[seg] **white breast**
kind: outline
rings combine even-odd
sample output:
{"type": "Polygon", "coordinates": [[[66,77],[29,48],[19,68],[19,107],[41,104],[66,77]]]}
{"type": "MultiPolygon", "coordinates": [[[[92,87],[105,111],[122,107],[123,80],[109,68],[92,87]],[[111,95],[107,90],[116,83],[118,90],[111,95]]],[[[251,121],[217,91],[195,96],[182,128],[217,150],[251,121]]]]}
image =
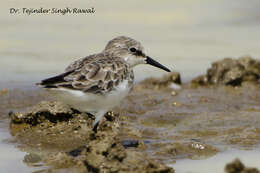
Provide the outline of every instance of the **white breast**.
{"type": "Polygon", "coordinates": [[[81,91],[74,90],[61,88],[53,90],[52,88],[51,93],[56,96],[57,99],[72,106],[73,107],[81,111],[88,112],[96,112],[100,110],[102,110],[107,111],[120,104],[120,103],[128,94],[130,90],[131,86],[130,87],[127,80],[122,81],[119,85],[115,87],[115,89],[108,93],[104,95],[88,93],[85,93],[81,91]]]}

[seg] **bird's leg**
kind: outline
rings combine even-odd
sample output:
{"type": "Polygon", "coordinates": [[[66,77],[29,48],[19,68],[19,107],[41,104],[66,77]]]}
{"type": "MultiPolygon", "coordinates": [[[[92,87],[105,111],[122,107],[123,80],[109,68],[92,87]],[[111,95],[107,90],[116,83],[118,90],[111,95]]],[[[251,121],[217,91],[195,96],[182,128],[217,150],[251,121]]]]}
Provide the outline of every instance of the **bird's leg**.
{"type": "Polygon", "coordinates": [[[93,126],[93,130],[96,134],[97,132],[97,128],[99,124],[99,122],[98,122],[93,126]]]}
{"type": "Polygon", "coordinates": [[[95,114],[95,120],[93,124],[93,131],[97,132],[97,128],[99,124],[99,122],[103,117],[105,115],[106,111],[101,110],[99,111],[95,114]]]}

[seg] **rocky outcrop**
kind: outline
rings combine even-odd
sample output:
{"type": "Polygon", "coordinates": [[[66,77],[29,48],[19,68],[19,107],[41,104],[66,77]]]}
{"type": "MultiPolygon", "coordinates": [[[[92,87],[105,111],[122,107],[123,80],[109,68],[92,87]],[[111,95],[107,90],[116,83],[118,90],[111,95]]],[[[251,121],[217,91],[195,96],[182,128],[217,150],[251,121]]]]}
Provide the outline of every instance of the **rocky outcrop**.
{"type": "Polygon", "coordinates": [[[224,85],[239,86],[244,82],[249,82],[260,83],[260,61],[252,58],[248,56],[249,57],[243,57],[236,59],[229,58],[225,58],[222,60],[212,63],[211,68],[208,69],[206,74],[198,77],[193,80],[192,83],[196,85],[207,85],[214,84],[212,85],[219,84],[224,85]]]}

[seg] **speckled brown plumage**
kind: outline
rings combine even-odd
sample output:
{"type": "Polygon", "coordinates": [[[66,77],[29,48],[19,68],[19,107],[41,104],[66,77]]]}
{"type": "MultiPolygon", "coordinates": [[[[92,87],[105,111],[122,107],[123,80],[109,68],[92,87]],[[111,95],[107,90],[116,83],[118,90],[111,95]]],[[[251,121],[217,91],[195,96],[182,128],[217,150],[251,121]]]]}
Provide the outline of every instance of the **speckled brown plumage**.
{"type": "Polygon", "coordinates": [[[46,88],[66,88],[71,89],[80,90],[84,92],[88,92],[98,94],[104,94],[113,90],[117,86],[124,80],[128,80],[130,86],[132,85],[134,80],[133,70],[129,66],[124,60],[118,57],[112,57],[107,54],[103,52],[99,54],[90,55],[84,58],[78,60],[69,65],[65,70],[64,75],[60,75],[52,78],[46,79],[41,82],[41,85],[45,85],[46,88]]]}

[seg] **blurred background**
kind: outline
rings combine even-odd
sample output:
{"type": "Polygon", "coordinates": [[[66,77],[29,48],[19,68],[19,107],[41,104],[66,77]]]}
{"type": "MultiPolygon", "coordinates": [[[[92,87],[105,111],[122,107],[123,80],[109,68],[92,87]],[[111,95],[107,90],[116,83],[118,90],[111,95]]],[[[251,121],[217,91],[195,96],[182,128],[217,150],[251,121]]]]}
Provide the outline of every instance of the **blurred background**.
{"type": "MultiPolygon", "coordinates": [[[[182,79],[186,82],[199,75],[205,73],[212,62],[227,57],[237,57],[248,55],[260,59],[260,0],[254,0],[160,0],[84,0],[46,0],[42,1],[30,0],[1,0],[0,12],[0,88],[7,88],[6,91],[13,88],[28,89],[36,88],[35,83],[43,79],[61,73],[73,61],[91,54],[101,52],[109,40],[121,35],[129,36],[141,42],[145,48],[147,54],[170,68],[181,73],[182,79]],[[95,8],[95,14],[34,14],[30,15],[24,14],[9,14],[10,8],[42,8],[95,8]]],[[[15,146],[5,142],[11,137],[8,130],[9,124],[1,118],[0,123],[0,162],[1,170],[9,170],[6,172],[33,172],[27,170],[27,166],[22,161],[26,153],[19,151],[15,146]]],[[[19,107],[24,109],[24,105],[28,104],[24,97],[14,92],[9,97],[13,99],[1,99],[1,112],[19,107]]],[[[166,73],[162,70],[146,65],[140,65],[135,68],[137,82],[149,76],[157,77],[166,73]]],[[[175,165],[176,170],[185,168],[195,171],[198,162],[185,162],[180,162],[179,167],[175,165]]],[[[251,164],[258,160],[259,152],[253,150],[251,155],[244,153],[240,154],[251,164]]],[[[212,158],[214,164],[208,164],[203,160],[204,165],[215,165],[229,161],[229,156],[225,155],[220,159],[212,158]]],[[[231,152],[230,157],[235,155],[231,152]]],[[[36,97],[32,93],[32,98],[36,97]]]]}
{"type": "MultiPolygon", "coordinates": [[[[84,56],[102,51],[108,41],[117,36],[123,35],[131,37],[141,42],[144,46],[147,54],[172,69],[180,72],[185,82],[206,71],[212,61],[227,57],[237,57],[245,55],[250,55],[255,58],[260,58],[260,0],[247,0],[165,0],[161,1],[149,0],[126,0],[122,1],[118,0],[77,0],[73,1],[65,0],[47,0],[43,1],[25,0],[21,1],[13,0],[1,1],[0,32],[0,83],[17,83],[32,86],[41,79],[63,72],[64,68],[73,61],[84,56]],[[9,8],[24,8],[67,8],[95,8],[95,14],[34,14],[30,15],[22,14],[9,14],[9,8]]],[[[148,76],[159,76],[165,72],[149,66],[143,65],[136,68],[136,77],[139,81],[148,76]]]]}

